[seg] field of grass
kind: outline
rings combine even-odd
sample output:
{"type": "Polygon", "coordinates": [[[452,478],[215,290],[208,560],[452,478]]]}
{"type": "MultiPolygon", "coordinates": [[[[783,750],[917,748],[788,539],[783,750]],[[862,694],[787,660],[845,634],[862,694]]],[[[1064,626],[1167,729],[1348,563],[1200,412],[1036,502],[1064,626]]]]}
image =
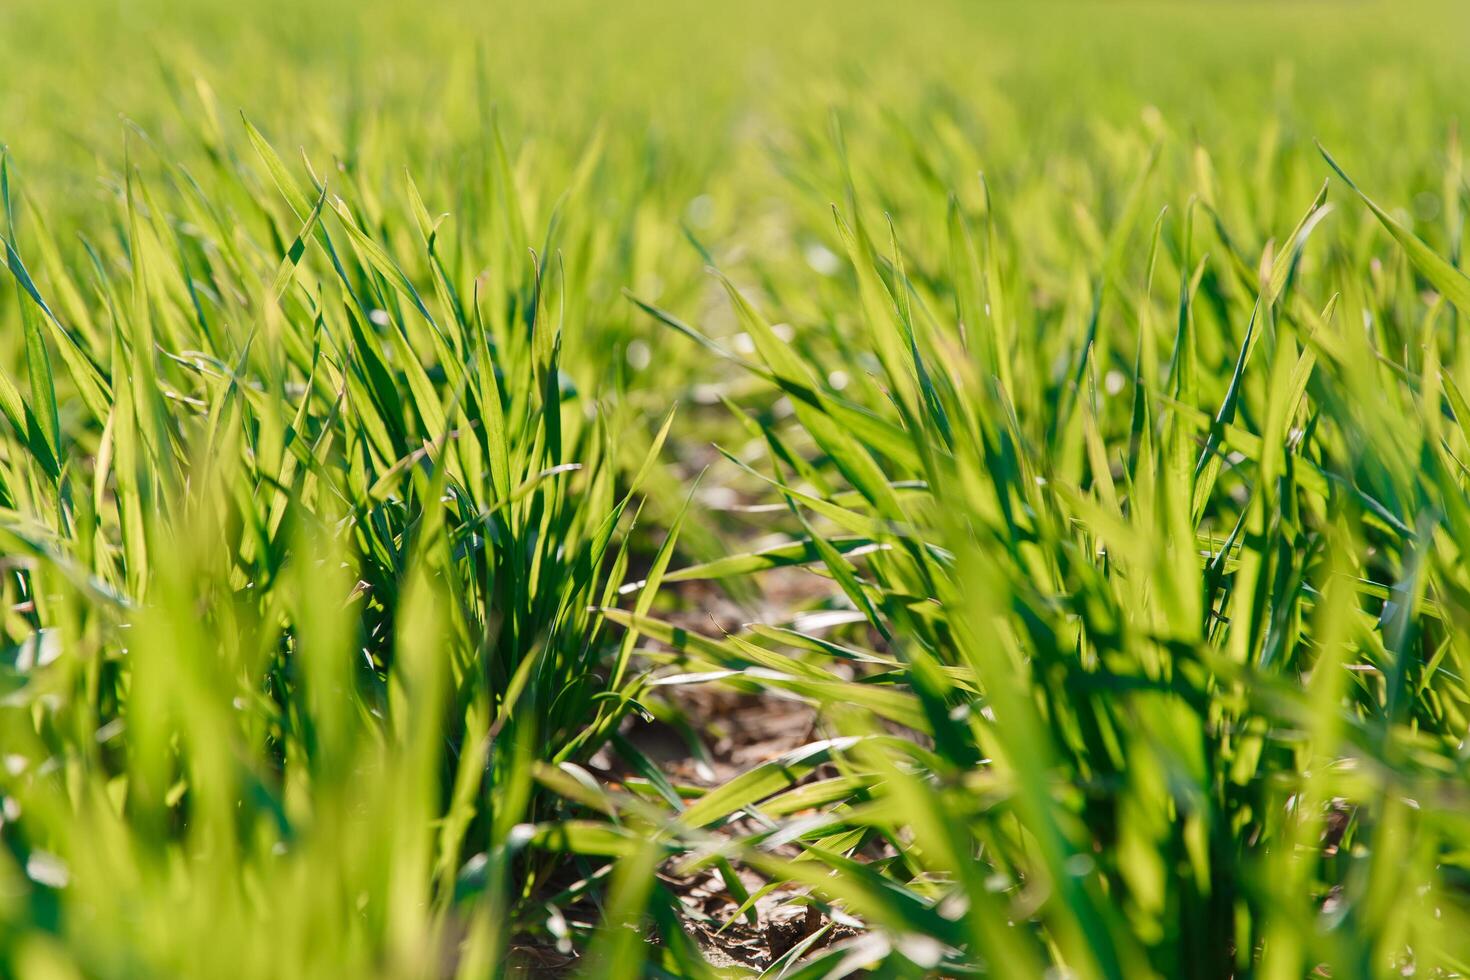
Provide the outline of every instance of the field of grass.
{"type": "Polygon", "coordinates": [[[1457,119],[1470,89],[1470,11],[1450,2],[1019,0],[476,3],[471,0],[3,0],[0,4],[0,802],[0,977],[1007,977],[1144,978],[1454,977],[1470,974],[1470,297],[1462,232],[1470,193],[1457,119]]]}

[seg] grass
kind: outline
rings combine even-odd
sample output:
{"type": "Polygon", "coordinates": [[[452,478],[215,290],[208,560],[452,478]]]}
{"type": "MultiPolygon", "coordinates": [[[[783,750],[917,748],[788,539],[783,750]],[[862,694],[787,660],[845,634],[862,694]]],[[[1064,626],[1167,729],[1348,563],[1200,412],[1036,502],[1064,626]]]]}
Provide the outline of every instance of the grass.
{"type": "Polygon", "coordinates": [[[0,11],[0,232],[9,276],[0,291],[0,796],[0,969],[6,976],[705,976],[1450,977],[1470,972],[1469,648],[1470,434],[1470,280],[1461,270],[1466,183],[1456,121],[1465,15],[1451,6],[1102,4],[724,5],[696,13],[659,0],[615,12],[572,0],[533,10],[327,1],[252,4],[19,0],[0,11]],[[712,688],[812,714],[811,734],[724,778],[695,778],[645,748],[647,732],[678,732],[698,760],[711,734],[746,721],[700,713],[712,688]],[[814,909],[792,943],[738,947],[770,924],[775,901],[814,909]],[[711,622],[722,603],[747,625],[711,622]]]}

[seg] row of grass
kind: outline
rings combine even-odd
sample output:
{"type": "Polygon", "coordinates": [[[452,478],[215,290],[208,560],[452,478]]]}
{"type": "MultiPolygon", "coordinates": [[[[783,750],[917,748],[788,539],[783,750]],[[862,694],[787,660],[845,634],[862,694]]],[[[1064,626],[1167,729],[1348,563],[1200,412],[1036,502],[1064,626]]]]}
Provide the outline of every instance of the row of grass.
{"type": "Polygon", "coordinates": [[[571,0],[534,11],[364,3],[82,3],[72,12],[21,0],[0,11],[0,48],[15,84],[0,100],[0,416],[0,973],[24,977],[636,975],[1226,977],[1459,975],[1470,969],[1465,649],[1470,440],[1470,280],[1460,271],[1467,186],[1454,122],[1458,13],[1447,6],[1304,8],[935,3],[911,15],[867,4],[604,10],[571,0]],[[816,709],[811,740],[719,783],[676,779],[632,736],[663,723],[699,738],[684,690],[714,687],[816,709]],[[793,891],[821,914],[795,944],[720,967],[711,951],[793,891]],[[727,633],[706,625],[712,582],[750,623],[727,633]],[[718,908],[680,899],[693,877],[723,884],[718,908]]]}

